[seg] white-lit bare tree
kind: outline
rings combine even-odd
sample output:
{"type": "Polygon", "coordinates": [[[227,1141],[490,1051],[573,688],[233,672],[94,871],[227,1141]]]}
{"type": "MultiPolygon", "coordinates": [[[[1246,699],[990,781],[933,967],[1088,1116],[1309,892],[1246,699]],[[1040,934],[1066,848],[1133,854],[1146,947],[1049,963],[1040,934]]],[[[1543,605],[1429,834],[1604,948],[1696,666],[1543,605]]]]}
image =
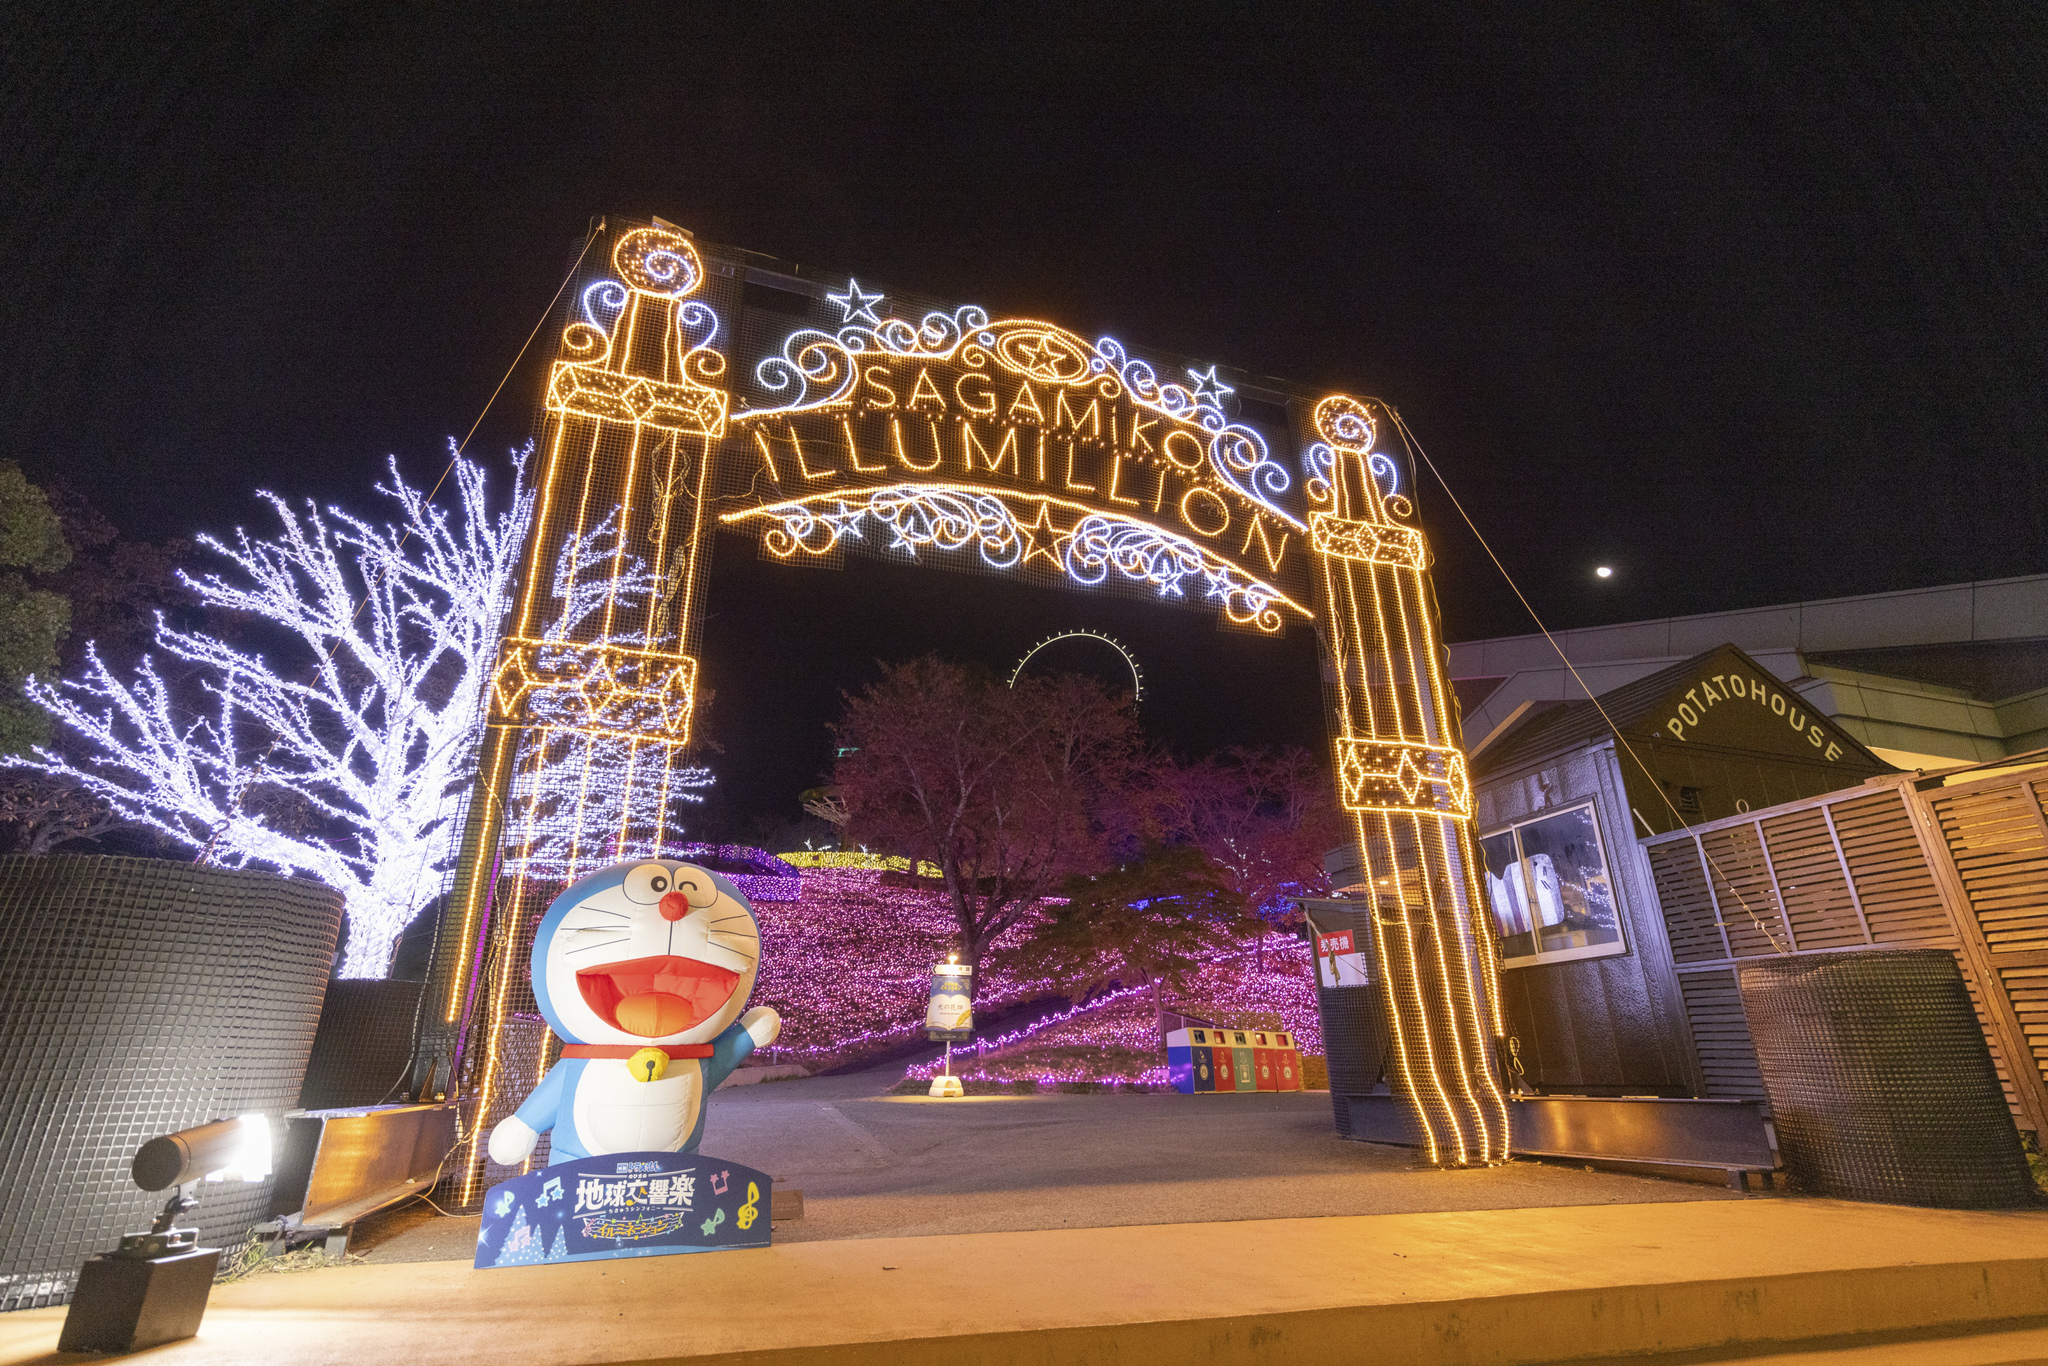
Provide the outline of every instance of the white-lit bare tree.
{"type": "MultiPolygon", "coordinates": [[[[515,811],[508,871],[523,871],[534,878],[568,880],[611,862],[662,856],[661,836],[675,832],[666,819],[647,821],[648,808],[687,802],[698,804],[713,778],[709,768],[677,765],[659,746],[637,744],[609,735],[578,734],[572,729],[544,738],[546,763],[521,768],[510,787],[510,807],[515,811]],[[629,806],[644,819],[627,821],[629,806]]],[[[609,614],[635,615],[663,586],[642,557],[619,545],[615,513],[586,533],[566,539],[556,557],[552,592],[563,607],[541,636],[548,643],[674,646],[674,632],[653,639],[606,635],[594,629],[609,614]]],[[[574,704],[563,719],[574,723],[574,704]]]]}
{"type": "Polygon", "coordinates": [[[277,637],[274,649],[245,650],[212,635],[157,624],[156,646],[195,681],[174,691],[148,656],[125,681],[92,654],[80,679],[30,683],[29,694],[72,732],[77,762],[44,748],[28,766],[77,782],[128,821],[149,826],[222,866],[265,866],[318,879],[345,893],[349,928],[342,976],[382,977],[401,931],[438,889],[454,848],[463,780],[473,755],[505,600],[533,507],[518,456],[507,507],[489,509],[484,467],[457,455],[452,467],[453,509],[436,506],[391,466],[391,480],[377,489],[397,503],[401,518],[383,526],[309,501],[301,511],[265,492],[282,525],[273,537],[201,538],[200,545],[226,559],[230,571],[185,580],[204,604],[249,621],[255,635],[277,637]]]}

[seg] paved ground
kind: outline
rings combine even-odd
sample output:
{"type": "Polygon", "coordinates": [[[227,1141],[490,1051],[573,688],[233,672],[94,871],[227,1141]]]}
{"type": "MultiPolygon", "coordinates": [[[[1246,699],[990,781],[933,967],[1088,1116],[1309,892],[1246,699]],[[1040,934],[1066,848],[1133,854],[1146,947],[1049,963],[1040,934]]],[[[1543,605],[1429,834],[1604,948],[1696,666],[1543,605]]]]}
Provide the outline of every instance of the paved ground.
{"type": "MultiPolygon", "coordinates": [[[[1327,1093],[1205,1097],[1054,1094],[941,1101],[878,1094],[901,1075],[893,1070],[729,1088],[713,1096],[703,1151],[745,1162],[806,1193],[804,1217],[775,1227],[777,1243],[866,1238],[1329,1216],[1742,1199],[1725,1188],[1526,1162],[1485,1170],[1450,1172],[1417,1168],[1411,1150],[1345,1141],[1334,1135],[1327,1093]]],[[[416,1205],[359,1227],[354,1248],[373,1262],[437,1260],[472,1256],[477,1221],[441,1218],[416,1205]]]]}
{"type": "MultiPolygon", "coordinates": [[[[2048,1212],[1980,1213],[1859,1205],[1816,1199],[1757,1198],[973,1233],[955,1236],[845,1238],[718,1253],[475,1271],[464,1261],[345,1267],[255,1278],[215,1289],[199,1337],[148,1351],[152,1366],[233,1366],[284,1358],[298,1366],[608,1366],[1044,1366],[1048,1363],[1202,1362],[1214,1366],[1324,1366],[1343,1361],[1429,1366],[1751,1362],[1764,1352],[1804,1351],[1800,1366],[2040,1366],[2048,1341],[2048,1212]]],[[[64,1309],[0,1314],[0,1366],[67,1366],[54,1353],[64,1309]]]]}

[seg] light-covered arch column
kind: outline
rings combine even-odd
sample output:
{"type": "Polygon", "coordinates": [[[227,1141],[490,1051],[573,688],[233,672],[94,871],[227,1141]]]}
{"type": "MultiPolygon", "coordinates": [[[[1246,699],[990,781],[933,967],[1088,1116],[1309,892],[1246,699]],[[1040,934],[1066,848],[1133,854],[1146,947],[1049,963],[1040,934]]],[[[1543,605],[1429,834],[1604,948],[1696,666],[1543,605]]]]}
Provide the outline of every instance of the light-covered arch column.
{"type": "Polygon", "coordinates": [[[1352,893],[1370,905],[1373,957],[1390,1032],[1390,1083],[1410,1101],[1429,1161],[1458,1166],[1501,1162],[1507,1159],[1508,1117],[1495,1042],[1503,1035],[1495,955],[1479,898],[1470,777],[1455,725],[1424,537],[1412,524],[1413,506],[1397,487],[1398,465],[1375,447],[1385,410],[1348,396],[1332,395],[1316,405],[1309,491],[1318,616],[1332,678],[1333,757],[1340,799],[1354,821],[1366,884],[1352,893]]]}

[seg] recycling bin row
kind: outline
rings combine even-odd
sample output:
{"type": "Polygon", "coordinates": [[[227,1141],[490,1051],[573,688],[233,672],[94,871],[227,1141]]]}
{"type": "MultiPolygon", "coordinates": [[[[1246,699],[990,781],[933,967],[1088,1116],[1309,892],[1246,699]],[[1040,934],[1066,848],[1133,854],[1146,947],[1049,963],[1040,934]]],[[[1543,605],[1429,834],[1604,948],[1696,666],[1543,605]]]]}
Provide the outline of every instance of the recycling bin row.
{"type": "Polygon", "coordinates": [[[1284,1032],[1187,1027],[1167,1033],[1168,1080],[1183,1094],[1297,1091],[1302,1090],[1301,1059],[1292,1036],[1284,1032]]]}

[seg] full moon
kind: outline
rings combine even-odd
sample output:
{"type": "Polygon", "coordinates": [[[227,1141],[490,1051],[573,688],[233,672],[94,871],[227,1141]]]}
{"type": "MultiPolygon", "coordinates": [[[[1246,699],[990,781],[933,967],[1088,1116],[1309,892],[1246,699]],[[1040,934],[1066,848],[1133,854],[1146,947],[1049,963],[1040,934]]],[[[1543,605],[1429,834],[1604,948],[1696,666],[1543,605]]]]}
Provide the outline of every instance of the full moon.
{"type": "Polygon", "coordinates": [[[1612,568],[1608,566],[1603,565],[1596,568],[1595,572],[1597,576],[1603,579],[1610,578],[1614,572],[1612,568]]]}

